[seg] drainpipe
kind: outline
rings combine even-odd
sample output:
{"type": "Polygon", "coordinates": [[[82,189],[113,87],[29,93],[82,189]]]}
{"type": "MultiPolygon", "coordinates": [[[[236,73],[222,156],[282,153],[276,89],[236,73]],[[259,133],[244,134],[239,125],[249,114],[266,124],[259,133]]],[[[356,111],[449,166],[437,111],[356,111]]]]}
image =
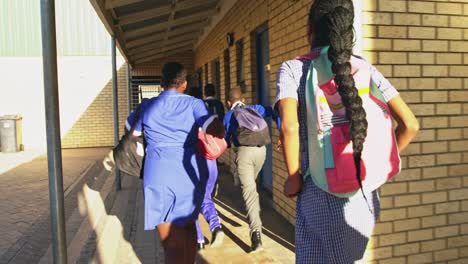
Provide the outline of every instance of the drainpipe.
{"type": "Polygon", "coordinates": [[[41,0],[41,22],[42,44],[45,107],[47,144],[48,168],[51,231],[51,235],[54,263],[67,263],[67,252],[65,227],[64,206],[63,177],[60,128],[59,101],[57,71],[56,27],[55,22],[55,9],[54,0],[41,0]]]}
{"type": "MultiPolygon", "coordinates": [[[[119,142],[119,126],[118,103],[118,92],[117,77],[116,54],[116,41],[115,36],[112,36],[111,40],[112,62],[112,76],[113,98],[113,106],[114,128],[114,145],[116,146],[119,142]]],[[[116,190],[119,191],[121,190],[121,174],[119,170],[116,167],[115,170],[116,177],[115,182],[116,190]]]]}

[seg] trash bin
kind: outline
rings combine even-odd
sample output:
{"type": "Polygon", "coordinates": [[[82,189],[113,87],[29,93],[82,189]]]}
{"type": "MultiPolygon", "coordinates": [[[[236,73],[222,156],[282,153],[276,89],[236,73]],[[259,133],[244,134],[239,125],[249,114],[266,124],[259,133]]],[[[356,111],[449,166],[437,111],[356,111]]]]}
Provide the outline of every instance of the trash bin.
{"type": "Polygon", "coordinates": [[[0,151],[5,153],[12,152],[17,152],[23,150],[22,139],[22,117],[18,115],[5,115],[0,117],[0,151]]]}

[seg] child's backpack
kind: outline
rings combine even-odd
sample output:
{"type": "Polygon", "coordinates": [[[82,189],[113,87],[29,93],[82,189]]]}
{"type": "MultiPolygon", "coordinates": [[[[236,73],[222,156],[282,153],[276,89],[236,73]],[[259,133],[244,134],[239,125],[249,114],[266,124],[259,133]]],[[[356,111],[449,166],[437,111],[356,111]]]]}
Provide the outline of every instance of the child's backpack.
{"type": "MultiPolygon", "coordinates": [[[[309,161],[309,168],[306,176],[310,175],[316,185],[327,192],[342,197],[350,197],[360,189],[356,174],[351,137],[349,132],[350,123],[345,120],[339,120],[346,112],[336,87],[331,69],[331,63],[328,58],[328,48],[323,48],[320,55],[311,61],[310,69],[307,77],[306,92],[307,118],[309,161]]],[[[369,64],[362,59],[352,57],[351,61],[353,77],[364,107],[368,124],[367,133],[363,148],[361,159],[361,177],[363,189],[367,192],[373,191],[400,172],[401,167],[393,126],[391,112],[378,87],[372,82],[369,64]]]]}
{"type": "Polygon", "coordinates": [[[266,122],[262,116],[254,109],[246,107],[241,106],[236,108],[233,113],[234,117],[238,123],[238,127],[234,133],[236,139],[240,146],[263,146],[268,144],[271,142],[269,130],[268,126],[266,122]]]}

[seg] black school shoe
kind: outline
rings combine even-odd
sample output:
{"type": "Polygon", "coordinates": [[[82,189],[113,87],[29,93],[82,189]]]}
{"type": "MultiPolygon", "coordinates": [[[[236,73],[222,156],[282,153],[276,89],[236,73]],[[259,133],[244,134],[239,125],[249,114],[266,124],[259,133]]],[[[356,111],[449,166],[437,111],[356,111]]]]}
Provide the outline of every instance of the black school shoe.
{"type": "Polygon", "coordinates": [[[261,232],[256,230],[257,231],[252,232],[251,237],[251,241],[252,245],[251,248],[251,252],[257,252],[263,250],[263,247],[261,237],[261,232]]]}
{"type": "Polygon", "coordinates": [[[205,243],[203,242],[197,242],[197,247],[199,251],[205,249],[205,243]]]}
{"type": "Polygon", "coordinates": [[[211,248],[212,247],[218,247],[222,245],[223,241],[225,235],[221,227],[216,227],[212,232],[211,248]]]}

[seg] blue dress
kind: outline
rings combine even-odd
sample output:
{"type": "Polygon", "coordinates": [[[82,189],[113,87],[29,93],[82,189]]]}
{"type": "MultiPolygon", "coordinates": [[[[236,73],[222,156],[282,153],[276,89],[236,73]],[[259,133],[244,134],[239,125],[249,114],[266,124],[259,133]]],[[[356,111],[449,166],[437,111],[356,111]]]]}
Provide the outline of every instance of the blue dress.
{"type": "Polygon", "coordinates": [[[162,93],[157,97],[151,99],[145,106],[142,113],[142,122],[136,130],[142,129],[147,143],[143,175],[143,186],[145,201],[145,230],[152,230],[161,223],[171,223],[182,226],[197,218],[204,195],[204,187],[207,178],[199,175],[207,175],[206,168],[206,160],[197,154],[195,147],[198,129],[211,117],[203,101],[176,91],[170,90],[162,93]]]}

